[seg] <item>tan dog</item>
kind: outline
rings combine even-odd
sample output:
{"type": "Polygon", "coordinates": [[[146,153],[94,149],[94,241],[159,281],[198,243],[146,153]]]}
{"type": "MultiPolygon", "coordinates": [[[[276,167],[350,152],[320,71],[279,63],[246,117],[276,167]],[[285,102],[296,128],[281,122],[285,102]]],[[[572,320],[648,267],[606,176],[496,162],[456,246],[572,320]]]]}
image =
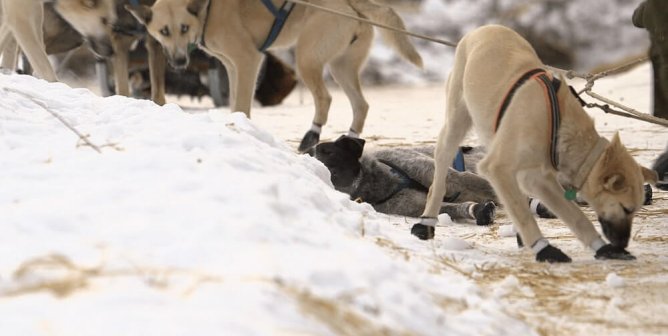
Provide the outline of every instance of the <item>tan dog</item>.
{"type": "MultiPolygon", "coordinates": [[[[220,59],[228,70],[231,86],[231,107],[233,111],[241,111],[250,116],[252,97],[258,72],[264,56],[259,50],[270,32],[275,17],[260,0],[209,0],[173,0],[158,0],[152,7],[142,6],[128,6],[129,10],[146,25],[149,34],[156,38],[164,48],[171,64],[179,69],[188,65],[189,47],[196,43],[208,53],[220,59]]],[[[329,65],[330,72],[349,98],[353,111],[353,120],[349,134],[356,137],[362,130],[369,107],[361,92],[359,72],[367,56],[372,42],[373,30],[370,25],[308,7],[296,5],[289,16],[282,30],[270,49],[296,46],[297,72],[314,97],[316,111],[312,130],[307,133],[300,146],[301,151],[308,149],[319,141],[320,127],[326,123],[331,99],[323,78],[324,65],[329,65]]],[[[334,9],[403,29],[403,23],[397,14],[389,8],[377,5],[368,0],[311,0],[312,3],[334,9]]],[[[422,60],[405,35],[383,30],[384,35],[391,46],[401,55],[414,64],[421,67],[422,60]]],[[[279,8],[286,2],[282,0],[273,0],[274,7],[279,8]]]]}
{"type": "MultiPolygon", "coordinates": [[[[38,76],[49,81],[56,81],[57,77],[48,59],[44,44],[43,24],[44,18],[43,0],[1,0],[2,10],[2,23],[0,27],[0,51],[3,55],[3,67],[15,69],[18,50],[18,46],[24,52],[38,76]]],[[[111,41],[109,37],[116,18],[113,0],[56,0],[54,8],[68,23],[88,40],[94,51],[101,55],[107,56],[112,54],[111,41]]]]}
{"type": "Polygon", "coordinates": [[[625,149],[616,134],[610,143],[599,136],[590,117],[586,114],[576,96],[563,83],[556,91],[555,102],[560,109],[560,124],[552,119],[546,84],[534,76],[515,86],[519,77],[533,69],[545,68],[530,44],[515,32],[505,27],[492,25],[480,28],[466,35],[457,47],[454,65],[447,83],[446,122],[439,136],[435,152],[436,170],[428,201],[420,223],[413,225],[412,233],[424,240],[433,237],[435,218],[445,191],[447,170],[454,157],[458,146],[470,128],[474,128],[480,139],[488,149],[488,155],[478,164],[478,171],[490,181],[518,231],[522,240],[532,247],[538,261],[567,262],[571,259],[558,249],[550,245],[542,235],[528,207],[527,196],[533,196],[541,200],[561,219],[565,222],[581,242],[596,251],[596,259],[634,259],[625,249],[629,240],[633,217],[643,203],[643,181],[656,182],[656,173],[638,165],[625,149]],[[592,224],[574,202],[567,200],[561,183],[573,187],[589,203],[597,214],[604,233],[611,245],[603,241],[592,224]],[[550,135],[552,125],[557,125],[556,153],[558,157],[557,169],[553,167],[550,135]],[[504,99],[514,85],[516,89],[509,101],[502,119],[497,122],[497,114],[504,99]]]}

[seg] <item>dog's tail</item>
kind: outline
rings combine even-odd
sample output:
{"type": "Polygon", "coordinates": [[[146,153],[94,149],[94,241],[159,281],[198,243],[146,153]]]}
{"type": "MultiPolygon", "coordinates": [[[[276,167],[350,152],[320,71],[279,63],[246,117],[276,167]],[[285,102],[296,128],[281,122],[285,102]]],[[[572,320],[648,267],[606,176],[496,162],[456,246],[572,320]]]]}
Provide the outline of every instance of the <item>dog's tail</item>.
{"type": "MultiPolygon", "coordinates": [[[[351,7],[363,17],[384,25],[400,29],[405,30],[405,26],[400,16],[391,8],[376,4],[369,0],[347,0],[351,7]]],[[[421,69],[423,66],[423,62],[421,57],[415,48],[410,42],[407,35],[381,28],[380,29],[385,41],[399,53],[398,54],[421,69]]]]}

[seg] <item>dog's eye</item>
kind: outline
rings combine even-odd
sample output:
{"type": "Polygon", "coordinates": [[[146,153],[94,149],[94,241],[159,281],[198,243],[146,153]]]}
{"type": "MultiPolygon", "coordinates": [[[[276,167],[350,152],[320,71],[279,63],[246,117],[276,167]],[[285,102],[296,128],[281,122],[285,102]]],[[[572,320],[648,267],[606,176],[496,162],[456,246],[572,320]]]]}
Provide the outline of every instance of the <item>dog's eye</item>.
{"type": "Polygon", "coordinates": [[[103,25],[108,25],[108,19],[106,17],[102,17],[104,18],[101,18],[101,21],[103,25]]]}
{"type": "Polygon", "coordinates": [[[189,30],[189,26],[184,24],[182,24],[181,27],[181,32],[182,34],[186,34],[189,30]]]}
{"type": "Polygon", "coordinates": [[[162,28],[159,32],[161,32],[159,33],[166,37],[170,36],[170,32],[168,27],[164,26],[166,27],[162,28]]]}

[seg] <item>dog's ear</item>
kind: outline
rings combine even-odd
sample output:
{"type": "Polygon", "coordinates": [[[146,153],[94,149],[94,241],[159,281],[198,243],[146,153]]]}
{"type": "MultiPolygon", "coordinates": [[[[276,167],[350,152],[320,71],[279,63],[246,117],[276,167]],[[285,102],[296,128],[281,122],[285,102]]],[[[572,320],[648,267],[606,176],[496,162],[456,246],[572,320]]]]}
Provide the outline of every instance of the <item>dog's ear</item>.
{"type": "Polygon", "coordinates": [[[196,17],[198,17],[200,13],[205,6],[210,0],[190,0],[187,5],[187,11],[191,14],[196,17]]]}
{"type": "Polygon", "coordinates": [[[645,182],[649,183],[653,185],[656,185],[658,181],[658,175],[657,171],[641,166],[640,165],[641,172],[643,176],[645,182]]]}
{"type": "Polygon", "coordinates": [[[92,9],[97,7],[98,3],[99,0],[81,0],[81,3],[85,8],[92,9]]]}
{"type": "Polygon", "coordinates": [[[626,181],[624,176],[620,174],[612,174],[604,179],[604,188],[609,191],[615,193],[623,191],[626,187],[626,181]]]}
{"type": "Polygon", "coordinates": [[[148,26],[152,19],[153,14],[152,10],[149,6],[141,5],[125,5],[125,9],[131,13],[142,25],[148,26]]]}
{"type": "Polygon", "coordinates": [[[335,143],[338,147],[342,148],[347,151],[354,155],[356,158],[360,158],[362,154],[365,143],[365,140],[359,138],[355,138],[343,135],[336,140],[335,143]]]}

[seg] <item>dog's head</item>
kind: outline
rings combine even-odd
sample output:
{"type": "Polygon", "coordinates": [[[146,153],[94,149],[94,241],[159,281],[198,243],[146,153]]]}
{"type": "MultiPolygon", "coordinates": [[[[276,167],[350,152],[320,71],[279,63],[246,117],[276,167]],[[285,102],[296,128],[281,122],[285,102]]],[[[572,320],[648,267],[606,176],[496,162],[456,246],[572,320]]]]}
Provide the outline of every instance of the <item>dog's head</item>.
{"type": "Polygon", "coordinates": [[[110,36],[117,18],[116,10],[114,0],[58,0],[55,4],[54,8],[70,25],[88,41],[92,49],[96,54],[106,57],[113,55],[113,49],[110,36]]]}
{"type": "Polygon", "coordinates": [[[361,167],[359,160],[362,154],[365,142],[363,139],[341,136],[336,141],[320,143],[315,147],[313,155],[327,167],[330,172],[333,185],[337,188],[342,188],[349,187],[360,173],[361,167]]]}
{"type": "Polygon", "coordinates": [[[602,155],[595,164],[580,193],[596,213],[604,234],[612,245],[624,248],[628,245],[634,216],[644,203],[644,182],[649,182],[653,184],[657,183],[657,173],[637,164],[620,141],[618,134],[616,134],[602,155]]]}
{"type": "Polygon", "coordinates": [[[130,5],[125,7],[147,28],[148,33],[158,41],[162,46],[170,64],[177,69],[185,69],[188,65],[190,60],[189,55],[192,46],[198,43],[202,35],[203,23],[209,0],[159,0],[151,7],[140,5],[136,6],[130,5]]]}

